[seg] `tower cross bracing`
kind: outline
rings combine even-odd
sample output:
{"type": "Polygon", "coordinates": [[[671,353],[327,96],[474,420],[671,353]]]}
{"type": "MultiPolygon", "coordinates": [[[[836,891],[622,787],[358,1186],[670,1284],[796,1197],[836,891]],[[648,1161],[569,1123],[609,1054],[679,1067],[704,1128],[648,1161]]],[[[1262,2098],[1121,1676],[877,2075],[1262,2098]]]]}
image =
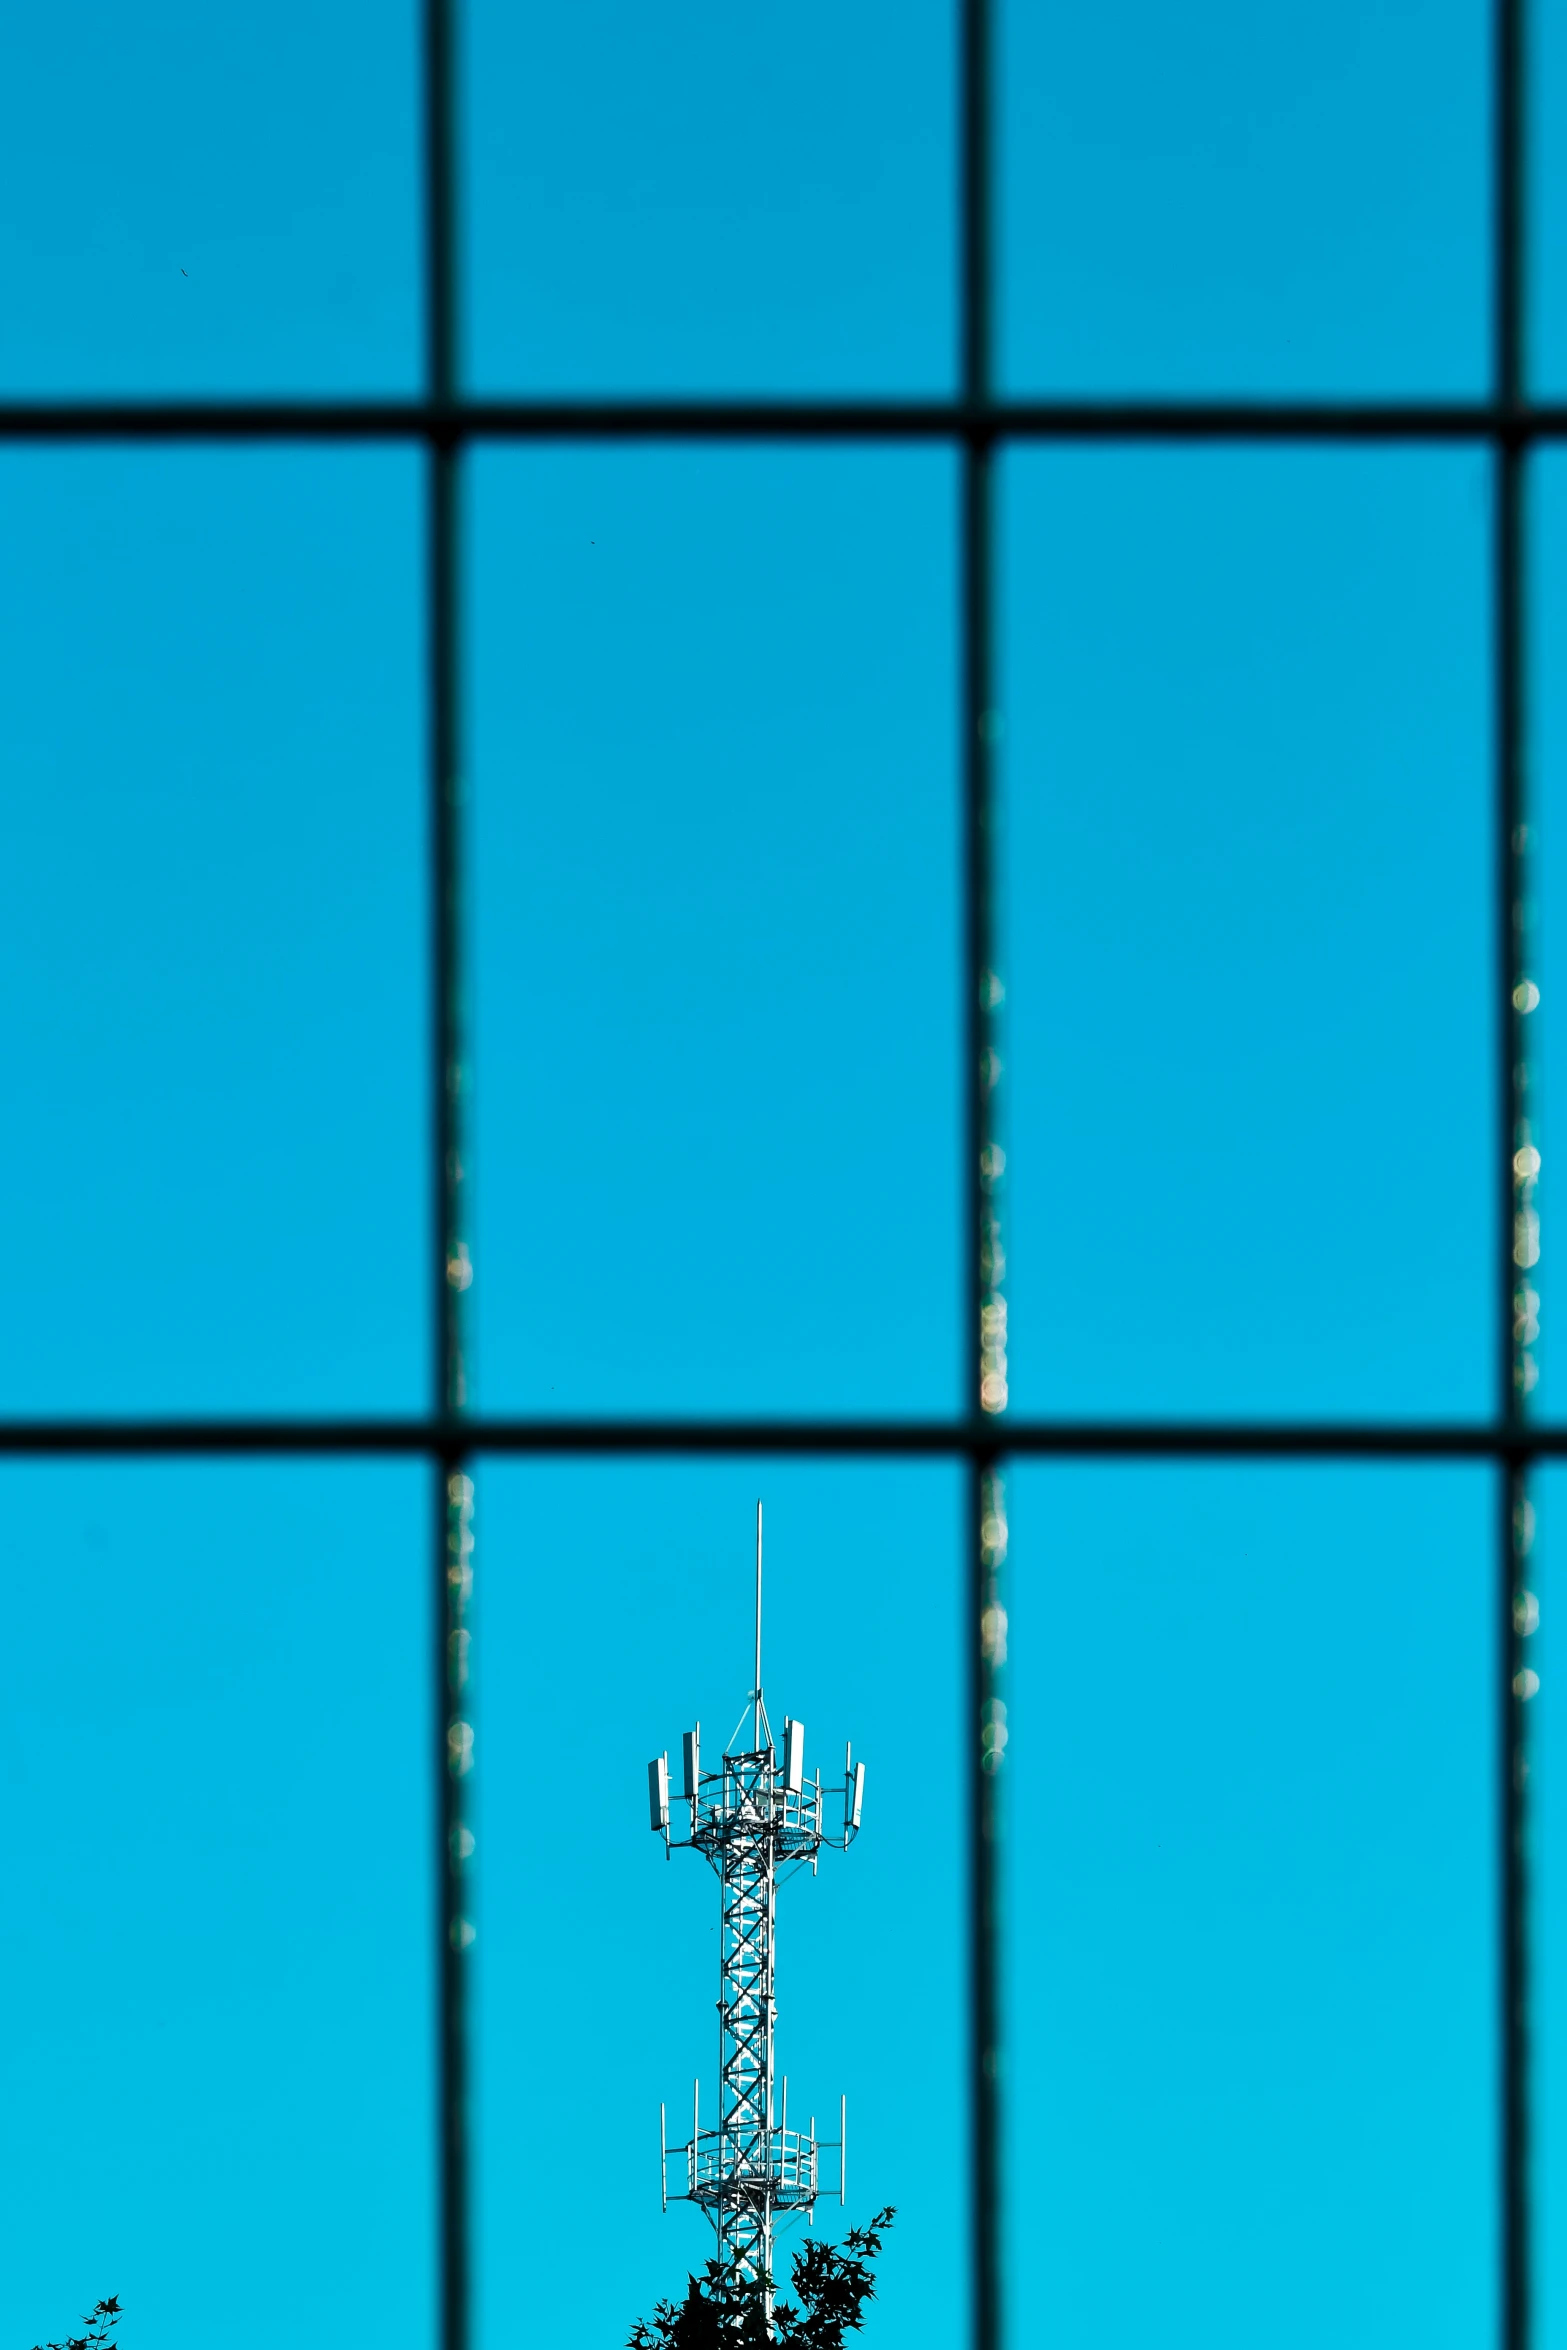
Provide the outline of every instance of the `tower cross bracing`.
{"type": "Polygon", "coordinates": [[[693,2089],[692,2137],[685,2146],[669,2146],[661,2108],[662,2200],[690,2200],[706,2212],[717,2232],[719,2266],[732,2282],[762,2290],[770,2317],[774,2214],[803,2211],[809,2221],[820,2189],[820,2155],[836,2151],[839,2200],[846,2187],[846,2101],[841,2098],[839,2140],[818,2140],[813,2116],[806,2130],[789,2129],[787,2081],[775,2072],[777,1894],[781,1876],[809,1863],[814,1871],[824,1845],[845,1850],[859,1832],[865,1770],[846,1748],[844,1781],[837,1789],[804,1779],[804,1724],[786,1719],[781,1754],[773,1738],[761,1686],[761,1507],[757,1505],[756,1676],[742,1720],[716,1771],[702,1770],[700,1725],[684,1736],[682,1792],[672,1799],[667,1753],[649,1764],[650,1822],[670,1850],[691,1848],[710,1860],[720,1884],[720,1976],[717,2110],[712,2126],[702,2127],[699,2083],[693,2089]],[[689,1807],[689,1835],[677,1840],[670,1832],[671,1800],[689,1807]],[[832,1797],[842,1798],[842,1829],[827,1828],[825,1806],[832,1797]]]}

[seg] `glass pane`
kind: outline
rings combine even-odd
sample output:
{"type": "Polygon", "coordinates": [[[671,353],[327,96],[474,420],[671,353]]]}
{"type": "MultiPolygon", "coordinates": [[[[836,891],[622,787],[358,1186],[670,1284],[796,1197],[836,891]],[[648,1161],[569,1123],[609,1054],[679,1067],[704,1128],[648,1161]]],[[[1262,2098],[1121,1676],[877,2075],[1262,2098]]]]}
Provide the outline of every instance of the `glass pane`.
{"type": "MultiPolygon", "coordinates": [[[[837,2141],[840,2094],[848,2107],[847,2203],[818,2201],[815,2231],[835,2241],[887,2203],[899,2214],[877,2269],[876,2337],[912,2350],[950,2350],[965,2324],[964,1897],[958,1472],[947,1465],[488,1463],[476,1477],[477,1928],[478,2338],[482,2350],[509,2350],[523,2339],[619,2343],[714,2252],[708,2223],[682,2200],[659,2210],[659,2103],[671,2148],[690,2143],[692,2081],[700,2080],[704,2129],[715,2116],[719,1888],[696,1852],[663,1853],[649,1830],[647,1760],[668,1748],[679,1795],[682,1733],[701,1722],[701,1769],[751,1738],[755,1497],[767,1506],[763,1678],[775,1740],[788,1713],[806,1724],[805,1772],[822,1771],[825,1824],[840,1822],[845,1739],[867,1770],[861,1835],[779,1884],[777,2067],[789,2075],[789,2125],[837,2141]],[[561,2194],[562,2182],[603,2177],[616,2199],[612,2230],[589,2194],[561,2194]],[[898,1774],[918,1771],[918,1803],[897,1798],[898,1774]]],[[[805,2238],[797,2222],[779,2234],[775,2268],[784,2278],[805,2238]]],[[[822,2153],[821,2176],[836,2183],[836,2154],[822,2153]]]]}
{"type": "Polygon", "coordinates": [[[1528,11],[1530,120],[1528,131],[1532,205],[1525,248],[1531,271],[1528,357],[1536,390],[1559,398],[1567,384],[1567,13],[1557,0],[1542,0],[1528,11]]]}
{"type": "Polygon", "coordinates": [[[1036,1465],[1012,1470],[1007,1769],[1010,2193],[1016,2350],[1118,2350],[1158,2340],[1181,2350],[1313,2350],[1407,2341],[1465,2350],[1493,2336],[1497,2239],[1493,1482],[1484,1469],[1036,1465]]]}
{"type": "Polygon", "coordinates": [[[358,2340],[368,2331],[397,2350],[427,2350],[433,2326],[432,1918],[426,1474],[413,1466],[165,1463],[4,1466],[9,1617],[33,1636],[6,1643],[5,1723],[11,1901],[5,1979],[14,2028],[5,2035],[0,2181],[8,2217],[0,2321],[8,2341],[56,2341],[97,2298],[119,2295],[128,2341],[185,2350],[358,2340]]]}
{"type": "Polygon", "coordinates": [[[1555,1362],[1547,1269],[1555,1230],[1551,1210],[1556,1169],[1553,1110],[1567,1084],[1567,1032],[1559,1015],[1567,982],[1567,820],[1567,679],[1555,654],[1567,621],[1567,454],[1546,448],[1532,460],[1530,510],[1531,573],[1529,690],[1534,737],[1531,769],[1530,858],[1523,898],[1525,926],[1519,944],[1532,1006],[1523,1024],[1527,1136],[1520,1137],[1519,1148],[1537,1152],[1532,1183],[1525,1162],[1517,1203],[1526,1222],[1515,1230],[1515,1310],[1520,1338],[1527,1342],[1522,1369],[1531,1411],[1546,1420],[1560,1420],[1567,1405],[1560,1366],[1555,1362]]]}
{"type": "Polygon", "coordinates": [[[1348,0],[1254,8],[1242,0],[1202,0],[1174,11],[1155,0],[1110,0],[1078,9],[1007,0],[1002,15],[1001,105],[1003,374],[1013,389],[1073,392],[1476,394],[1488,380],[1489,10],[1482,0],[1395,0],[1371,9],[1348,0]]]}
{"type": "Polygon", "coordinates": [[[1543,1462],[1531,1475],[1528,1499],[1515,1516],[1515,1545],[1519,1561],[1515,1589],[1515,1623],[1523,1638],[1519,1675],[1513,1685],[1523,1703],[1513,1718],[1523,1734],[1530,1902],[1527,1952],[1529,2045],[1533,2072],[1527,2143],[1533,2156],[1532,2209],[1536,2248],[1536,2338],[1542,2350],[1560,2350],[1567,2341],[1567,1976],[1567,1811],[1564,1805],[1560,1713],[1559,1583],[1556,1572],[1567,1522],[1567,1470],[1558,1462],[1543,1462]]]}
{"type": "Polygon", "coordinates": [[[473,702],[478,1384],[486,1408],[538,1411],[941,1411],[956,1398],[958,992],[951,469],[943,452],[576,450],[484,453],[474,465],[473,702]]]}
{"type": "Polygon", "coordinates": [[[124,8],[95,0],[54,0],[49,8],[6,11],[0,27],[0,207],[13,228],[0,253],[0,306],[6,319],[0,386],[14,395],[411,390],[419,364],[416,8],[403,0],[228,0],[213,9],[155,0],[124,8]]]}
{"type": "Polygon", "coordinates": [[[503,0],[475,0],[468,17],[467,138],[471,379],[485,391],[944,391],[954,368],[954,30],[950,0],[864,0],[854,10],[803,0],[784,18],[700,0],[672,13],[595,0],[564,9],[517,9],[503,0]]]}
{"type": "Polygon", "coordinates": [[[1488,1415],[1494,1388],[1487,538],[1484,461],[1469,451],[1136,450],[1018,454],[1006,475],[1009,1120],[1012,1403],[1018,1409],[1108,1415],[1488,1415]]]}
{"type": "Polygon", "coordinates": [[[404,451],[94,449],[0,456],[0,501],[8,558],[0,584],[0,719],[11,783],[0,819],[0,984],[8,1001],[6,1087],[22,1138],[0,1167],[0,1214],[12,1236],[0,1408],[14,1412],[408,1409],[423,1399],[425,1285],[422,1280],[424,1057],[418,466],[404,451]]]}
{"type": "Polygon", "coordinates": [[[1567,1812],[1564,1807],[1559,1714],[1559,1583],[1553,1571],[1567,1527],[1567,1471],[1558,1463],[1545,1463],[1531,1476],[1529,1501],[1514,1529],[1519,1563],[1515,1619],[1525,1639],[1523,1671],[1534,1678],[1517,1724],[1525,1734],[1529,1825],[1526,1843],[1532,1875],[1529,2023],[1534,2078],[1530,2133],[1534,2158],[1533,2208],[1537,2253],[1536,2337],[1540,2350],[1562,2350],[1567,2341],[1567,1986],[1567,1812]]]}

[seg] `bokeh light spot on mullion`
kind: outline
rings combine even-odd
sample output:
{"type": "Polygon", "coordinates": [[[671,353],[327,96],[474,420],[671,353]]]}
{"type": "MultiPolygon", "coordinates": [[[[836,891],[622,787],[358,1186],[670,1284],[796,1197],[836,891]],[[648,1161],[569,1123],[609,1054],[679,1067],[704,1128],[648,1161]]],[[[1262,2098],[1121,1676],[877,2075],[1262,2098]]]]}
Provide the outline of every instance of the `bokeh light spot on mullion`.
{"type": "Polygon", "coordinates": [[[1534,454],[1527,472],[1526,543],[1529,549],[1528,700],[1531,734],[1528,768],[1527,846],[1514,942],[1519,964],[1521,1119],[1515,1139],[1514,1320],[1520,1398],[1530,1418],[1559,1422],[1566,1414],[1552,1270],[1559,1238],[1553,1213],[1559,1170],[1555,1109],[1567,1081],[1567,1021],[1567,820],[1567,679],[1555,654],[1567,616],[1567,454],[1546,446],[1534,454]]]}
{"type": "Polygon", "coordinates": [[[489,1411],[942,1412],[955,1405],[958,1280],[957,839],[952,460],[945,451],[669,449],[478,452],[472,466],[471,680],[477,1395],[489,1411]]]}
{"type": "Polygon", "coordinates": [[[1487,462],[1481,451],[1142,448],[1011,454],[1006,467],[1004,647],[1012,1407],[1098,1416],[1489,1416],[1495,1379],[1491,784],[1487,462]]]}

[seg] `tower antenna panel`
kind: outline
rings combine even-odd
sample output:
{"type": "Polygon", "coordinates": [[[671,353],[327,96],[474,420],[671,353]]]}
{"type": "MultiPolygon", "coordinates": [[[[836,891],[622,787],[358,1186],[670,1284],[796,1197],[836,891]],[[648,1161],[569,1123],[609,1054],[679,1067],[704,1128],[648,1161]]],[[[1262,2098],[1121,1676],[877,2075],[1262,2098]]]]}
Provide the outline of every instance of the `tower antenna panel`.
{"type": "Polygon", "coordinates": [[[845,1849],[859,1828],[865,1766],[851,1766],[847,1747],[843,1786],[823,1789],[819,1771],[811,1784],[804,1777],[804,1724],[787,1717],[781,1758],[774,1750],[762,1685],[762,1503],[757,1501],[751,1746],[739,1747],[747,1723],[742,1713],[735,1746],[704,1782],[700,1767],[700,1726],[682,1736],[682,1799],[691,1803],[691,1833],[677,1845],[670,1840],[668,1754],[648,1766],[650,1824],[670,1849],[694,1849],[710,1861],[720,1884],[719,2094],[716,2122],[705,2131],[701,2125],[699,2083],[693,2085],[692,2138],[687,2147],[667,2147],[661,2115],[661,2193],[665,2201],[694,2201],[717,2231],[719,2265],[731,2282],[760,2289],[771,2338],[773,2233],[778,2215],[814,2213],[822,2152],[838,2152],[838,2193],[843,2200],[846,2105],[841,2098],[838,2145],[818,2140],[814,2116],[805,2131],[790,2130],[785,2079],[777,2119],[774,2114],[776,1996],[775,1933],[779,1872],[807,1860],[814,1870],[823,1846],[845,1849]],[[843,1831],[829,1836],[824,1829],[824,1795],[843,1801],[843,1831]]]}

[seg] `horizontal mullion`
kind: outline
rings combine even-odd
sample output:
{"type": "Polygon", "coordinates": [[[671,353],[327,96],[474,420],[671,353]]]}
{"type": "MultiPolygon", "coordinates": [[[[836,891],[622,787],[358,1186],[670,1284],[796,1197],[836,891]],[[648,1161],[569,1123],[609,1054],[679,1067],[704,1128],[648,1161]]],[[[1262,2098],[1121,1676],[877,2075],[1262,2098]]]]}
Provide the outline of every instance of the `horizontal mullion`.
{"type": "Polygon", "coordinates": [[[446,405],[416,401],[0,401],[0,440],[247,440],[522,439],[1139,440],[1499,441],[1514,444],[1567,436],[1567,405],[1512,406],[1486,402],[1181,401],[1177,400],[998,401],[975,407],[959,401],[805,400],[472,400],[446,405]]]}
{"type": "Polygon", "coordinates": [[[655,1454],[1020,1455],[1225,1458],[1449,1458],[1515,1460],[1567,1453],[1567,1427],[1519,1430],[1470,1424],[973,1421],[513,1419],[471,1417],[284,1420],[259,1419],[27,1420],[0,1423],[0,1454],[15,1456],[374,1454],[655,1454]]]}

